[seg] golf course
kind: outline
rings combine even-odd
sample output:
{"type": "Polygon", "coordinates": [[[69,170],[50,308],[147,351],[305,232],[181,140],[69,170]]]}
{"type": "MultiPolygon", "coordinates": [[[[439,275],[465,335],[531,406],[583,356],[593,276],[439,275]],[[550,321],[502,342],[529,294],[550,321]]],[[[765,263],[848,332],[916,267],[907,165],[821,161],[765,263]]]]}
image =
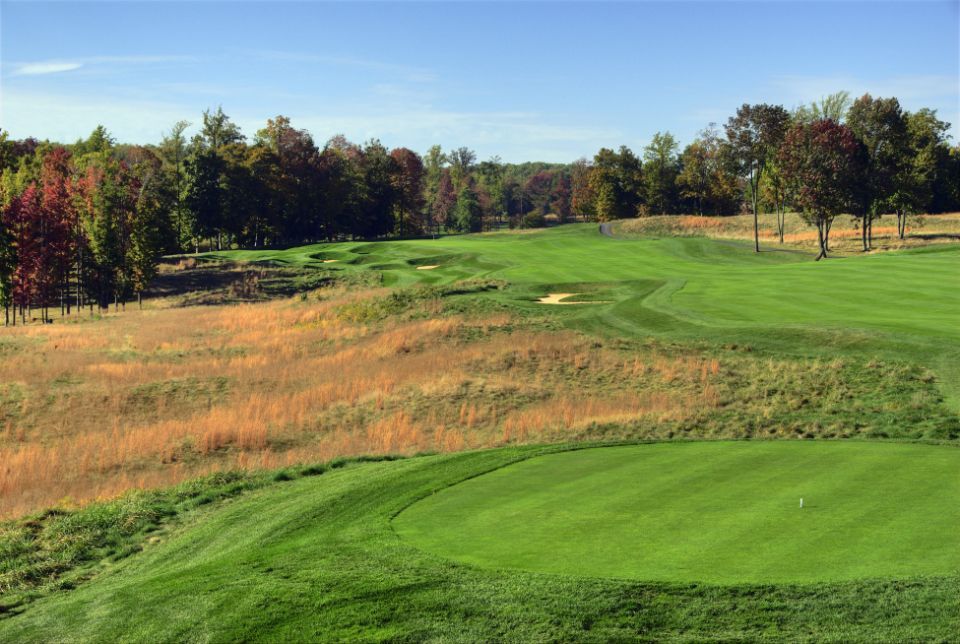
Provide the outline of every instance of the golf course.
{"type": "Polygon", "coordinates": [[[960,644],[960,0],[865,2],[390,0],[71,2],[0,1],[0,644],[627,643],[960,644]]]}
{"type": "MultiPolygon", "coordinates": [[[[183,442],[115,465],[143,476],[172,471],[178,478],[119,496],[90,490],[90,503],[9,520],[0,533],[0,641],[457,640],[763,639],[859,641],[950,640],[960,631],[960,423],[957,416],[960,247],[947,244],[814,262],[811,254],[787,249],[754,253],[747,244],[701,237],[628,238],[584,224],[538,230],[399,241],[317,244],[286,249],[203,253],[180,273],[214,276],[229,270],[282,270],[311,286],[301,294],[264,302],[150,309],[137,318],[118,316],[83,324],[105,326],[125,344],[77,351],[149,370],[168,363],[194,374],[201,364],[224,373],[223,394],[203,389],[199,410],[185,422],[183,442]],[[296,383],[313,370],[352,385],[340,403],[276,397],[275,428],[261,439],[188,433],[237,397],[280,395],[265,375],[282,363],[296,383]],[[194,343],[169,354],[143,348],[161,345],[185,320],[197,327],[194,343]],[[387,386],[354,379],[355,364],[406,379],[387,386]],[[248,347],[275,335],[262,358],[248,347]],[[255,381],[243,381],[247,359],[257,366],[255,381]],[[342,358],[322,363],[316,348],[342,358]],[[223,344],[232,333],[248,344],[223,344]]],[[[192,379],[185,390],[136,384],[137,405],[153,396],[189,405],[203,380],[192,379]]],[[[103,476],[93,469],[70,475],[96,486],[103,476]]]]}

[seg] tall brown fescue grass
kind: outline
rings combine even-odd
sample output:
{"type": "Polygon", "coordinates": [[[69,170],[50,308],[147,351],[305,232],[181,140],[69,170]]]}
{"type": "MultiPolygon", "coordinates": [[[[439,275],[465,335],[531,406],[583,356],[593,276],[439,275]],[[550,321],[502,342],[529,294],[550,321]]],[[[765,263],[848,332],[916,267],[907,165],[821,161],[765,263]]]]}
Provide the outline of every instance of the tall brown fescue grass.
{"type": "MultiPolygon", "coordinates": [[[[702,236],[720,239],[753,240],[753,215],[724,216],[664,215],[627,220],[619,224],[621,234],[633,235],[702,236]]],[[[875,250],[893,250],[935,243],[960,241],[960,212],[947,214],[910,216],[907,221],[907,236],[903,241],[898,238],[895,215],[887,215],[873,223],[873,246],[875,250]]],[[[860,222],[849,216],[838,216],[830,232],[831,248],[838,253],[854,253],[862,250],[860,222]]],[[[788,213],[785,218],[784,244],[792,247],[815,250],[818,244],[816,230],[805,223],[797,213],[788,213]]],[[[761,242],[768,244],[780,244],[774,214],[766,213],[759,216],[761,242]]]]}
{"type": "MultiPolygon", "coordinates": [[[[710,384],[721,370],[718,361],[646,351],[639,355],[602,347],[572,332],[502,331],[511,319],[505,313],[472,319],[456,316],[391,320],[375,325],[346,322],[336,313],[343,304],[383,294],[379,289],[355,293],[327,290],[321,298],[226,306],[130,311],[83,323],[19,327],[2,331],[0,346],[6,369],[0,385],[0,516],[8,517],[56,504],[77,504],[116,495],[128,489],[165,485],[218,469],[275,467],[359,454],[446,452],[520,442],[569,439],[604,424],[663,420],[691,416],[718,403],[710,384]]],[[[443,307],[435,301],[418,309],[439,313],[443,307]]]]}

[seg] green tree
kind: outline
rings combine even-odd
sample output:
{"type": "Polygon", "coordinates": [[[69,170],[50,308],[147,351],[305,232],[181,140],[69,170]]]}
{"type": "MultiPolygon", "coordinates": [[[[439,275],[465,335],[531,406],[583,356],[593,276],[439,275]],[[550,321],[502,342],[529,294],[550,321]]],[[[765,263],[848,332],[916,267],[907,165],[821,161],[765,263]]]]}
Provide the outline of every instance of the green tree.
{"type": "Polygon", "coordinates": [[[171,213],[176,238],[177,250],[183,250],[189,246],[191,239],[190,231],[195,227],[187,219],[189,212],[184,206],[184,201],[186,185],[185,178],[185,166],[189,151],[188,143],[184,132],[191,126],[187,121],[181,120],[174,124],[170,132],[162,138],[158,151],[163,163],[163,170],[167,176],[173,198],[171,213]]]}
{"type": "Polygon", "coordinates": [[[245,138],[237,125],[233,123],[223,111],[219,105],[215,113],[208,109],[203,112],[201,133],[200,138],[207,148],[216,151],[222,146],[237,143],[243,142],[245,138]]]}
{"type": "Polygon", "coordinates": [[[677,154],[678,145],[673,135],[668,132],[661,133],[657,132],[650,143],[644,148],[643,167],[643,175],[645,182],[646,203],[652,214],[663,214],[673,211],[676,203],[677,177],[679,173],[679,162],[677,154]]]}
{"type": "Polygon", "coordinates": [[[495,156],[480,163],[478,169],[478,175],[481,186],[489,197],[489,216],[500,226],[507,211],[504,184],[504,167],[499,156],[495,156]]]}
{"type": "Polygon", "coordinates": [[[110,151],[115,145],[115,140],[103,125],[97,125],[86,140],[78,140],[73,147],[73,154],[77,156],[82,156],[87,154],[106,153],[110,151]]]}
{"type": "Polygon", "coordinates": [[[462,187],[457,195],[456,203],[453,210],[453,215],[454,223],[458,231],[463,232],[480,232],[482,227],[482,210],[478,201],[476,192],[469,183],[462,187]]]}
{"type": "Polygon", "coordinates": [[[677,177],[677,185],[682,197],[693,201],[698,213],[726,214],[735,211],[740,190],[735,169],[732,164],[729,145],[720,136],[714,125],[710,123],[684,151],[680,158],[680,172],[677,177]]]}
{"type": "Polygon", "coordinates": [[[12,232],[6,216],[6,203],[0,210],[0,306],[3,306],[5,314],[5,326],[9,325],[11,321],[10,309],[13,303],[13,275],[16,268],[16,251],[12,232]]]}
{"type": "Polygon", "coordinates": [[[455,189],[459,192],[467,182],[473,169],[476,159],[476,155],[473,151],[466,147],[459,147],[450,152],[447,156],[449,162],[451,178],[455,189]]]}
{"type": "Polygon", "coordinates": [[[419,155],[407,148],[395,148],[389,153],[394,163],[392,180],[395,198],[395,218],[400,236],[408,234],[421,232],[425,227],[422,215],[424,208],[424,165],[419,155]]]}
{"type": "Polygon", "coordinates": [[[776,153],[790,122],[790,114],[781,106],[764,104],[752,105],[744,104],[737,111],[736,115],[730,118],[725,127],[727,138],[731,148],[731,154],[739,169],[739,174],[747,179],[754,222],[755,251],[759,253],[759,232],[758,217],[760,185],[767,163],[776,153]]]}
{"type": "Polygon", "coordinates": [[[777,158],[773,158],[768,163],[761,185],[761,194],[775,210],[777,230],[780,244],[784,243],[786,205],[789,198],[788,185],[785,179],[780,163],[777,158]]]}
{"type": "Polygon", "coordinates": [[[588,220],[596,218],[595,205],[595,195],[591,189],[590,178],[592,167],[591,163],[585,158],[580,158],[571,165],[571,213],[576,217],[582,220],[588,220]]]}
{"type": "Polygon", "coordinates": [[[710,191],[711,169],[711,162],[708,150],[702,141],[696,140],[685,148],[681,156],[681,163],[682,169],[677,178],[677,183],[680,189],[681,196],[692,199],[696,205],[698,215],[704,215],[704,205],[709,198],[710,191]]]}
{"type": "Polygon", "coordinates": [[[391,233],[395,227],[394,212],[398,198],[398,194],[393,179],[397,173],[396,162],[379,140],[373,139],[366,143],[363,149],[361,160],[365,198],[361,200],[352,229],[353,234],[366,238],[378,237],[391,233]]]}
{"type": "Polygon", "coordinates": [[[856,213],[862,223],[862,243],[864,252],[870,250],[872,242],[872,222],[882,216],[886,209],[892,206],[898,176],[902,175],[903,169],[910,161],[909,156],[907,123],[897,98],[874,98],[866,94],[854,102],[847,115],[847,124],[866,149],[867,172],[860,191],[861,195],[856,213]]]}
{"type": "Polygon", "coordinates": [[[199,253],[199,242],[201,238],[212,238],[222,227],[221,217],[222,213],[221,177],[223,170],[223,162],[219,155],[211,149],[200,149],[190,158],[186,165],[186,187],[184,204],[189,213],[189,219],[194,227],[190,232],[194,245],[194,251],[199,253]]]}
{"type": "Polygon", "coordinates": [[[425,179],[424,192],[425,190],[425,209],[430,219],[434,219],[435,203],[438,197],[442,175],[446,167],[447,162],[447,158],[440,145],[433,145],[424,157],[425,179]]]}
{"type": "Polygon", "coordinates": [[[798,107],[794,112],[793,117],[795,121],[809,124],[817,120],[829,119],[837,123],[844,123],[852,101],[848,91],[838,91],[809,104],[798,107]]]}
{"type": "Polygon", "coordinates": [[[589,179],[589,188],[598,201],[595,209],[598,221],[607,221],[611,219],[635,217],[639,214],[640,206],[643,202],[644,186],[641,160],[626,146],[621,146],[618,152],[603,147],[595,156],[589,179]],[[604,204],[598,203],[603,191],[604,204]]]}
{"type": "Polygon", "coordinates": [[[157,273],[157,261],[162,251],[163,233],[166,218],[174,201],[171,186],[164,181],[164,177],[159,167],[149,163],[144,163],[133,170],[138,174],[140,187],[130,228],[130,239],[127,251],[126,265],[130,276],[130,285],[137,297],[138,303],[142,309],[142,295],[157,273]]]}

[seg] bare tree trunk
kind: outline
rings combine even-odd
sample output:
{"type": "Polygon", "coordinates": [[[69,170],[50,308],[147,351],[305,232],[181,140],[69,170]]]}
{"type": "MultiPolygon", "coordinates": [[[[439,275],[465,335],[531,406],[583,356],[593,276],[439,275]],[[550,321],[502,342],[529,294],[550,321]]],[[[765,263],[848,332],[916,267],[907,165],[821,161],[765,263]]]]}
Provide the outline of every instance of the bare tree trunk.
{"type": "Polygon", "coordinates": [[[862,239],[862,244],[863,252],[867,252],[869,250],[867,238],[867,232],[869,215],[865,212],[862,217],[861,235],[862,239]]]}
{"type": "Polygon", "coordinates": [[[759,252],[759,237],[758,216],[756,199],[754,196],[753,211],[754,226],[755,240],[755,252],[759,252]]]}
{"type": "Polygon", "coordinates": [[[142,291],[138,291],[137,294],[137,298],[140,311],[141,310],[143,309],[142,298],[142,291]]]}
{"type": "Polygon", "coordinates": [[[782,201],[777,203],[776,208],[777,224],[779,240],[780,245],[784,243],[785,221],[785,206],[782,201]]]}
{"type": "Polygon", "coordinates": [[[818,220],[817,225],[818,236],[819,252],[818,256],[816,257],[816,261],[827,257],[827,252],[824,232],[825,224],[824,220],[818,220]]]}

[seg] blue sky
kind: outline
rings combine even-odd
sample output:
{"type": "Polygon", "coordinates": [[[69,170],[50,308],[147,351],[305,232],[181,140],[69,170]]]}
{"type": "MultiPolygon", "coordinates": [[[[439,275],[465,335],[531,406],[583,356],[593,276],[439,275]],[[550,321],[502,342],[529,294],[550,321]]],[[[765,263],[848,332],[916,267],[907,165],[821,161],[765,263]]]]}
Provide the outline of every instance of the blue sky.
{"type": "Polygon", "coordinates": [[[197,123],[204,108],[219,105],[250,135],[268,118],[283,113],[321,142],[339,132],[358,142],[375,136],[389,146],[406,146],[422,152],[432,144],[474,147],[481,159],[497,154],[505,160],[568,161],[625,143],[639,151],[656,131],[669,130],[686,144],[710,121],[721,123],[743,102],[778,102],[790,108],[838,90],[899,97],[905,108],[935,107],[957,137],[960,113],[960,2],[833,2],[429,3],[212,2],[45,3],[0,1],[0,125],[18,139],[29,135],[73,142],[102,122],[121,142],[155,142],[178,119],[197,123]]]}

